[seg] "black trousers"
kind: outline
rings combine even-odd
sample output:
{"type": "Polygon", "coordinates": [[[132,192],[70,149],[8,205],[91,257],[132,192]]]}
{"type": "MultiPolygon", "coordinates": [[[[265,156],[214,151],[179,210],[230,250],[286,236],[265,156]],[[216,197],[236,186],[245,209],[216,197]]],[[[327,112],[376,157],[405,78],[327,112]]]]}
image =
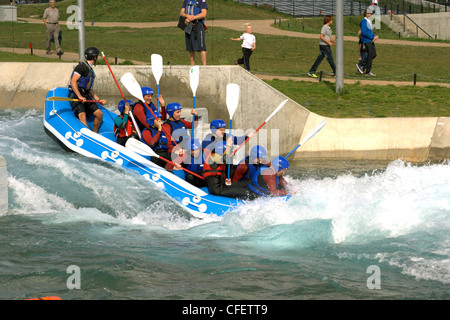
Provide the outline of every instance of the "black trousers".
{"type": "Polygon", "coordinates": [[[367,49],[367,54],[366,67],[365,71],[366,73],[370,73],[371,72],[373,59],[377,56],[375,46],[376,45],[372,42],[368,42],[370,43],[366,43],[365,45],[367,49]]]}
{"type": "Polygon", "coordinates": [[[320,50],[319,54],[309,72],[311,73],[315,73],[320,64],[324,58],[326,58],[334,74],[336,73],[336,68],[331,48],[329,45],[319,45],[319,50],[320,50]]]}
{"type": "Polygon", "coordinates": [[[242,58],[238,59],[238,64],[243,64],[245,69],[248,71],[250,71],[250,56],[251,56],[253,51],[251,49],[243,48],[242,49],[243,54],[242,58]]]}
{"type": "Polygon", "coordinates": [[[223,176],[210,176],[206,178],[206,182],[208,189],[208,191],[212,194],[228,197],[234,198],[245,199],[252,197],[252,193],[248,188],[248,182],[246,181],[232,182],[231,186],[226,185],[223,176]]]}

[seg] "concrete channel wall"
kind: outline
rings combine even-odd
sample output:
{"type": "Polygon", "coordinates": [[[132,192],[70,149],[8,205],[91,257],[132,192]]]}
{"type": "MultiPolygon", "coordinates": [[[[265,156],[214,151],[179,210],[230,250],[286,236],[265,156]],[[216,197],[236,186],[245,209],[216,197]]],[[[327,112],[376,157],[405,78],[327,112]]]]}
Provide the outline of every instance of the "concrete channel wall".
{"type": "MultiPolygon", "coordinates": [[[[307,134],[323,119],[328,123],[324,129],[298,149],[293,157],[305,159],[390,160],[402,159],[413,162],[425,162],[431,160],[442,160],[450,157],[450,118],[378,118],[342,119],[326,118],[311,112],[297,103],[289,99],[286,105],[264,127],[267,138],[269,155],[277,153],[286,154],[302,141],[307,134]]],[[[233,118],[233,128],[239,128],[245,131],[258,128],[279,104],[287,97],[258,78],[237,66],[200,66],[200,82],[196,94],[196,107],[208,109],[208,120],[219,118],[229,122],[229,116],[226,105],[226,87],[228,83],[237,83],[240,87],[240,102],[233,118]]],[[[75,64],[71,63],[0,63],[0,108],[32,108],[43,109],[45,96],[49,90],[59,86],[66,86],[75,64]]],[[[160,91],[166,103],[179,102],[186,108],[192,108],[192,93],[189,83],[189,66],[165,66],[160,82],[160,91]]],[[[116,106],[121,97],[107,66],[96,66],[95,89],[99,96],[107,99],[109,104],[116,106]]],[[[131,72],[141,86],[151,86],[156,93],[156,82],[152,74],[151,66],[111,66],[118,81],[124,73],[131,72]]],[[[135,100],[122,85],[126,98],[135,100]]]]}
{"type": "Polygon", "coordinates": [[[8,196],[7,177],[7,172],[6,161],[4,157],[0,156],[0,215],[4,213],[8,210],[8,196]]]}

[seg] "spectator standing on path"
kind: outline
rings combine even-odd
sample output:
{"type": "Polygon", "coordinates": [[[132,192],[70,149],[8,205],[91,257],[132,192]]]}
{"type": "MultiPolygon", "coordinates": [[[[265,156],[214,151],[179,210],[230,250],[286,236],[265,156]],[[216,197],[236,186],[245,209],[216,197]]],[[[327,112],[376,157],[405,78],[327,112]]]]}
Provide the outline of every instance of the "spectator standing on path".
{"type": "Polygon", "coordinates": [[[181,8],[180,16],[185,17],[185,22],[186,26],[190,26],[192,23],[192,28],[189,32],[185,30],[185,34],[186,52],[188,50],[191,66],[195,65],[195,56],[196,52],[200,52],[202,62],[203,66],[207,64],[206,42],[205,37],[205,31],[206,27],[204,24],[204,18],[206,17],[208,8],[206,0],[184,0],[181,8]]]}
{"type": "Polygon", "coordinates": [[[61,50],[58,38],[59,36],[60,27],[58,19],[59,19],[59,12],[55,5],[55,0],[49,0],[50,7],[46,8],[43,15],[43,20],[46,27],[46,53],[50,55],[50,46],[52,38],[54,39],[56,50],[58,55],[62,55],[64,52],[61,50]]]}
{"type": "Polygon", "coordinates": [[[244,26],[244,33],[238,38],[230,38],[230,40],[235,41],[243,41],[242,45],[242,51],[243,55],[242,58],[236,60],[235,64],[244,64],[244,68],[248,71],[250,71],[250,57],[255,49],[256,47],[256,39],[254,35],[252,33],[252,27],[249,23],[245,23],[244,26]]]}
{"type": "Polygon", "coordinates": [[[361,33],[361,40],[367,51],[367,56],[365,74],[367,76],[376,76],[371,72],[373,59],[376,57],[376,51],[374,42],[378,39],[378,36],[374,35],[370,18],[375,11],[372,7],[368,7],[365,12],[367,13],[360,23],[361,33]]]}
{"type": "Polygon", "coordinates": [[[333,20],[329,14],[324,17],[323,26],[320,35],[320,40],[319,44],[320,52],[313,65],[307,75],[314,78],[317,78],[316,71],[323,59],[325,57],[329,63],[334,75],[336,74],[336,68],[332,52],[331,47],[335,41],[335,40],[331,38],[332,32],[330,25],[332,24],[333,20]]]}

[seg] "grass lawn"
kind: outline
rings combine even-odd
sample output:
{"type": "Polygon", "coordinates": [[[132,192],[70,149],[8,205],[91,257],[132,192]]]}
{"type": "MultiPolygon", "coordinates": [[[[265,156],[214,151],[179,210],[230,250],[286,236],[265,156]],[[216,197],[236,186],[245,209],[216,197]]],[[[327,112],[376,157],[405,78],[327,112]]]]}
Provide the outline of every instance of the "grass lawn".
{"type": "MultiPolygon", "coordinates": [[[[273,80],[268,83],[307,108],[321,115],[334,117],[449,116],[450,89],[435,86],[424,88],[417,87],[371,86],[363,85],[364,77],[356,74],[355,64],[358,58],[356,42],[346,41],[344,45],[344,67],[346,79],[359,79],[361,83],[353,85],[345,85],[344,91],[338,97],[334,91],[334,85],[326,81],[319,83],[273,80]]],[[[177,27],[145,29],[137,29],[121,27],[110,28],[90,27],[85,28],[86,47],[96,46],[108,56],[150,63],[151,53],[162,54],[165,64],[184,65],[189,63],[188,56],[185,50],[183,33],[177,27]]],[[[389,45],[377,44],[377,57],[374,61],[373,72],[377,75],[377,79],[413,82],[413,74],[418,74],[417,80],[431,82],[450,82],[450,64],[445,60],[450,54],[450,48],[423,46],[389,45]]],[[[251,58],[251,67],[254,72],[276,75],[306,76],[318,53],[318,39],[296,38],[261,34],[254,30],[257,41],[257,48],[251,58]]],[[[132,1],[101,0],[94,2],[85,2],[86,21],[177,21],[181,4],[180,0],[140,0],[132,1]],[[141,10],[153,7],[158,15],[149,14],[149,10],[141,10]]],[[[229,41],[229,37],[237,37],[241,33],[228,29],[210,26],[207,31],[208,65],[231,65],[241,54],[240,42],[229,41]]],[[[44,25],[25,23],[14,23],[0,22],[0,47],[28,48],[28,43],[32,42],[35,49],[45,50],[45,30],[44,25]]],[[[283,16],[276,12],[238,4],[234,1],[216,0],[210,4],[208,19],[270,19],[283,16]]],[[[63,28],[62,49],[67,52],[78,52],[78,31],[63,28]]],[[[60,61],[26,55],[19,55],[0,53],[0,61],[60,61]]],[[[19,6],[19,17],[42,16],[43,10],[47,5],[19,6]]],[[[300,23],[307,24],[309,32],[319,33],[323,18],[295,19],[300,23]]],[[[358,28],[360,17],[346,17],[345,32],[352,35],[358,28]]],[[[76,0],[57,2],[60,12],[65,12],[68,5],[75,4],[76,0]]],[[[318,71],[331,72],[328,62],[324,59],[318,71]]],[[[390,30],[383,30],[385,38],[389,34],[390,30]]],[[[63,19],[67,19],[70,14],[63,14],[63,19]]]]}

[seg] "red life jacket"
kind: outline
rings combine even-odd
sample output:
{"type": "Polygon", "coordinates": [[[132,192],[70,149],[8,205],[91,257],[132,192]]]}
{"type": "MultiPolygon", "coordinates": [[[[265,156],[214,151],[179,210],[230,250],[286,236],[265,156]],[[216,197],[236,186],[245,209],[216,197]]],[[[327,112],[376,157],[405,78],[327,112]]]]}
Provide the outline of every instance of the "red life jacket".
{"type": "MultiPolygon", "coordinates": [[[[120,138],[129,136],[133,133],[135,133],[137,132],[132,121],[131,121],[129,116],[125,129],[123,129],[114,125],[114,131],[116,138],[120,138]]],[[[119,115],[123,120],[123,115],[119,115]]]]}
{"type": "Polygon", "coordinates": [[[210,161],[211,154],[209,154],[206,159],[203,168],[203,177],[206,178],[210,176],[221,176],[225,177],[226,167],[224,163],[220,164],[218,164],[214,162],[211,164],[209,164],[209,159],[210,161]]]}

